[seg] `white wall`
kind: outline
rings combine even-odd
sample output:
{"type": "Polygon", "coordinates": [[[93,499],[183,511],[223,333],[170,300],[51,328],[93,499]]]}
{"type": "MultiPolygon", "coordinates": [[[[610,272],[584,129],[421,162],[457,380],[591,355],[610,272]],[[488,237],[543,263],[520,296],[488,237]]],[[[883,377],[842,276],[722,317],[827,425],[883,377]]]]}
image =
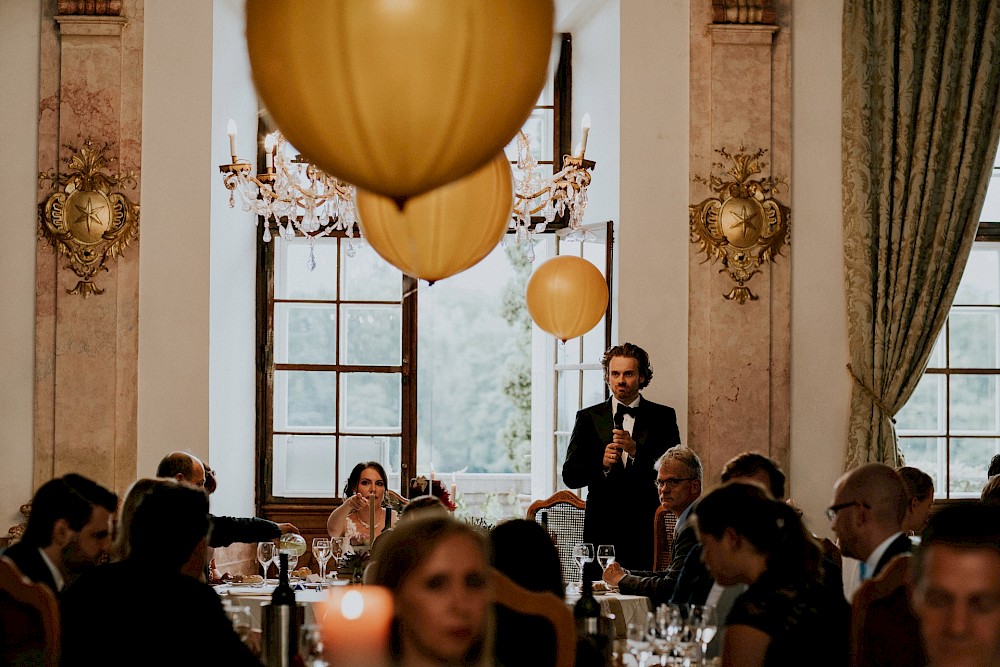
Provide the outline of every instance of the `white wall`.
{"type": "Polygon", "coordinates": [[[198,0],[150,0],[145,3],[142,162],[142,218],[140,254],[138,450],[138,475],[151,477],[161,456],[173,450],[190,450],[200,456],[208,456],[209,432],[209,332],[210,230],[212,193],[218,178],[212,171],[212,4],[198,0]]]}
{"type": "Polygon", "coordinates": [[[0,384],[0,482],[0,535],[6,535],[7,528],[23,520],[17,509],[32,496],[33,436],[35,236],[36,228],[39,67],[39,48],[41,3],[12,0],[0,0],[0,94],[0,181],[5,187],[4,214],[0,224],[3,234],[0,253],[0,366],[3,370],[3,380],[0,384]]]}
{"type": "Polygon", "coordinates": [[[231,162],[226,125],[230,117],[236,120],[240,131],[237,137],[239,157],[256,161],[257,99],[252,83],[245,41],[244,0],[215,0],[213,52],[214,60],[212,89],[211,160],[205,167],[211,174],[211,225],[209,395],[210,462],[219,477],[219,489],[212,499],[213,512],[223,515],[250,516],[254,515],[255,447],[255,325],[256,231],[253,214],[242,211],[238,201],[236,208],[229,208],[229,191],[224,188],[217,165],[231,162]]]}
{"type": "Polygon", "coordinates": [[[790,252],[792,276],[791,449],[791,496],[806,513],[810,527],[820,535],[829,535],[829,523],[823,511],[831,502],[833,484],[843,470],[851,387],[847,371],[846,306],[844,283],[840,164],[841,66],[841,0],[825,2],[793,2],[792,48],[793,76],[793,143],[791,243],[790,252]]]}

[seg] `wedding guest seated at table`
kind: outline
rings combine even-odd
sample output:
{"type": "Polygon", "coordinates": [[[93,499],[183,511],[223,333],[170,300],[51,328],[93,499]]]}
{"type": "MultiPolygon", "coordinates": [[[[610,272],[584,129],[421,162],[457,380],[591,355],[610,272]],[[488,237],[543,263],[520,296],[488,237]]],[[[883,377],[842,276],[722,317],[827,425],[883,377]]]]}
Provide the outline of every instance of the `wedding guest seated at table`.
{"type": "Polygon", "coordinates": [[[432,495],[422,495],[410,499],[400,512],[398,521],[410,520],[417,516],[425,516],[429,514],[436,514],[442,516],[447,516],[449,511],[442,501],[438,498],[432,495]]]}
{"type": "Polygon", "coordinates": [[[207,495],[200,489],[164,478],[147,490],[136,505],[129,530],[129,556],[123,561],[104,565],[87,572],[66,593],[62,607],[62,665],[100,664],[104,666],[190,664],[215,665],[260,665],[235,632],[217,594],[200,580],[204,567],[210,522],[207,495]]]}
{"type": "Polygon", "coordinates": [[[847,664],[849,609],[841,594],[822,584],[821,548],[807,531],[793,508],[772,498],[764,488],[755,483],[729,482],[705,496],[694,508],[693,513],[706,564],[717,582],[727,586],[743,582],[750,587],[734,601],[723,631],[722,666],[746,667],[802,664],[839,666],[847,664]]]}
{"type": "Polygon", "coordinates": [[[377,542],[373,560],[366,573],[366,582],[388,587],[393,592],[395,613],[392,623],[390,649],[393,664],[402,667],[417,665],[484,666],[495,664],[492,648],[487,641],[492,597],[489,581],[489,547],[485,536],[476,528],[447,516],[418,516],[399,525],[377,542]]]}
{"type": "MultiPolygon", "coordinates": [[[[256,517],[242,518],[223,516],[212,516],[213,526],[209,544],[212,548],[229,546],[234,543],[253,543],[274,540],[287,533],[299,533],[298,528],[290,523],[277,523],[256,517]]],[[[213,470],[211,482],[207,482],[208,478],[205,465],[200,459],[186,452],[175,451],[163,458],[157,467],[156,476],[162,478],[170,478],[202,488],[218,484],[213,470]]]]}
{"type": "Polygon", "coordinates": [[[90,479],[73,473],[45,482],[34,495],[26,529],[20,541],[2,552],[12,560],[23,575],[34,582],[47,585],[53,592],[58,593],[71,583],[80,573],[97,565],[107,557],[110,547],[113,516],[117,509],[118,499],[116,495],[90,479]]]}
{"type": "Polygon", "coordinates": [[[382,465],[374,461],[358,463],[353,469],[344,487],[344,501],[328,516],[327,531],[331,538],[346,537],[351,545],[363,544],[369,540],[369,536],[378,537],[394,519],[389,509],[382,509],[381,504],[389,480],[382,465]],[[372,515],[375,523],[373,531],[369,525],[372,515]],[[374,512],[369,508],[370,501],[374,506],[374,512]]]}
{"type": "Polygon", "coordinates": [[[984,487],[981,493],[981,501],[983,504],[1000,507],[1000,474],[990,478],[984,487]]]}
{"type": "Polygon", "coordinates": [[[928,659],[927,667],[983,667],[1000,665],[1000,508],[979,504],[947,506],[930,519],[915,557],[916,570],[913,601],[928,659]]]}
{"type": "Polygon", "coordinates": [[[908,506],[901,528],[903,533],[909,535],[919,535],[923,530],[929,518],[934,497],[934,486],[932,478],[924,472],[916,468],[908,466],[902,466],[896,468],[906,490],[908,498],[908,506]]]}
{"type": "Polygon", "coordinates": [[[114,535],[111,548],[111,562],[117,562],[123,560],[129,556],[130,527],[136,508],[146,492],[159,484],[162,480],[151,478],[140,478],[133,483],[126,492],[115,524],[114,535]]]}
{"type": "MultiPolygon", "coordinates": [[[[538,522],[521,519],[512,519],[498,524],[490,533],[493,555],[493,567],[522,587],[531,591],[549,592],[562,600],[565,589],[558,552],[548,532],[538,522]]],[[[554,629],[548,620],[519,614],[499,605],[495,610],[496,620],[496,658],[499,665],[551,667],[556,661],[556,642],[554,629]],[[531,643],[527,644],[522,640],[526,637],[532,637],[531,643]]]]}

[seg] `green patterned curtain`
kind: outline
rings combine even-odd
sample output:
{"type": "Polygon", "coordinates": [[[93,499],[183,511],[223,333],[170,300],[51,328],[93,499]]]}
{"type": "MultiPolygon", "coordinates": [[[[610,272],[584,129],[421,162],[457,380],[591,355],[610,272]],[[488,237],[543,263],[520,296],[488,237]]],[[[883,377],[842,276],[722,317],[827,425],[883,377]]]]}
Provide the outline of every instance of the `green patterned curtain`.
{"type": "Polygon", "coordinates": [[[844,0],[843,39],[842,185],[849,350],[853,383],[846,469],[872,461],[901,464],[893,417],[914,392],[951,305],[973,243],[1000,133],[1000,5],[996,0],[844,0]]]}

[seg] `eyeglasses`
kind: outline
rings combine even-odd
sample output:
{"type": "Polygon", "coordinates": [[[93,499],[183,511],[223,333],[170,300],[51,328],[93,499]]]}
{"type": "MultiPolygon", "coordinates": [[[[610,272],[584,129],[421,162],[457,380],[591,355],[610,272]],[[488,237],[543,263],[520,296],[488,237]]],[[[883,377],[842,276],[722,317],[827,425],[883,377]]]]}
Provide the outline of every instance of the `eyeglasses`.
{"type": "Polygon", "coordinates": [[[658,479],[654,481],[657,488],[664,487],[671,490],[677,488],[682,483],[686,481],[692,481],[697,478],[691,477],[693,478],[680,478],[658,479]]]}
{"type": "Polygon", "coordinates": [[[826,509],[826,513],[830,521],[835,520],[839,511],[848,507],[855,506],[859,506],[870,509],[870,505],[861,501],[851,501],[832,505],[826,509]]]}

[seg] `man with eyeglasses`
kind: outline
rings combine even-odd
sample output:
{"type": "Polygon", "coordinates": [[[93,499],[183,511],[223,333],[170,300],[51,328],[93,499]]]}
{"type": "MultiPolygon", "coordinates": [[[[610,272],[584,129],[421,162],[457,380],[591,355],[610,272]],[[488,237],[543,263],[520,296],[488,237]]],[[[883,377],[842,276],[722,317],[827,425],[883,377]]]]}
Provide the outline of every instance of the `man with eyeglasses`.
{"type": "Polygon", "coordinates": [[[693,522],[689,520],[692,507],[701,494],[703,472],[700,460],[694,452],[686,447],[679,445],[666,451],[656,462],[657,473],[655,482],[661,505],[677,516],[674,539],[671,548],[671,558],[667,570],[658,572],[630,572],[616,562],[611,564],[604,573],[604,580],[626,594],[642,595],[650,598],[655,606],[669,602],[686,559],[697,544],[697,535],[693,522]]]}
{"type": "Polygon", "coordinates": [[[861,560],[856,576],[851,577],[846,573],[850,571],[845,567],[845,596],[850,602],[858,586],[864,581],[875,576],[897,555],[910,553],[912,549],[910,540],[901,530],[908,506],[908,497],[905,486],[895,469],[883,464],[870,462],[846,473],[835,483],[833,504],[826,510],[843,556],[861,560]]]}
{"type": "MultiPolygon", "coordinates": [[[[652,402],[639,394],[652,380],[653,374],[648,355],[643,349],[628,342],[607,349],[603,357],[604,379],[613,394],[608,400],[578,411],[562,471],[563,480],[570,489],[588,487],[584,525],[583,542],[614,545],[617,561],[628,567],[647,570],[652,568],[653,558],[654,514],[659,503],[653,482],[655,475],[654,463],[668,448],[680,442],[675,411],[670,407],[652,402]]],[[[596,580],[602,573],[598,563],[590,563],[583,575],[596,580]]]]}

